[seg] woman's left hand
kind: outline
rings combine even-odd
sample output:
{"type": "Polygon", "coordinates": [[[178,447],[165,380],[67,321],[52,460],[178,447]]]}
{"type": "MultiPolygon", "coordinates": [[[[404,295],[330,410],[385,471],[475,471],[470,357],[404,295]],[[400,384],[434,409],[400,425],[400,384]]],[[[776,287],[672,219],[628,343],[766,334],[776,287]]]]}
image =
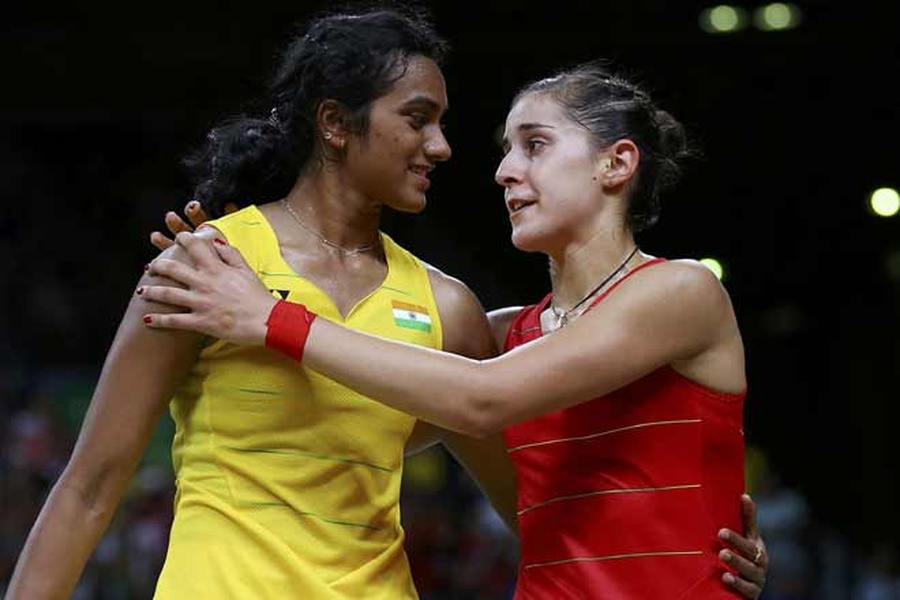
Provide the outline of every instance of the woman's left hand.
{"type": "Polygon", "coordinates": [[[176,260],[158,258],[149,264],[148,273],[155,276],[163,276],[183,285],[186,289],[164,286],[143,285],[135,292],[146,300],[186,308],[188,313],[152,313],[145,315],[144,320],[149,327],[195,331],[240,345],[264,345],[266,336],[266,322],[277,299],[266,288],[238,251],[223,241],[218,233],[211,238],[201,229],[200,233],[179,233],[176,237],[177,245],[184,249],[193,265],[176,260]]]}

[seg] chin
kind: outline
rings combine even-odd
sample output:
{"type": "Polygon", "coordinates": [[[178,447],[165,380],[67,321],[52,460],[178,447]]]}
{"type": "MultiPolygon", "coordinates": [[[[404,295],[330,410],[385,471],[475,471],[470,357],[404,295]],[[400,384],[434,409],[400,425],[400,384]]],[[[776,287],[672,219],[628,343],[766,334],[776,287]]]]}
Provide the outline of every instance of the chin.
{"type": "Polygon", "coordinates": [[[511,237],[511,241],[514,247],[519,250],[525,252],[541,252],[542,248],[538,239],[534,236],[530,236],[525,232],[513,230],[511,237]]]}
{"type": "Polygon", "coordinates": [[[415,198],[403,198],[390,203],[389,206],[396,211],[405,213],[416,214],[423,212],[427,205],[427,200],[424,194],[423,194],[415,198]]]}

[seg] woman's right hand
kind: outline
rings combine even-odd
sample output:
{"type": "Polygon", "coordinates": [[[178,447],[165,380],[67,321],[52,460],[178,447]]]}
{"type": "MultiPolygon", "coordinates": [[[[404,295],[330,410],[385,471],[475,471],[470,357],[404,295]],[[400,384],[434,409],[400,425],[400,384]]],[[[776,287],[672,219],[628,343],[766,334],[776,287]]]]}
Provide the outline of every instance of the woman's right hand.
{"type": "Polygon", "coordinates": [[[188,253],[185,261],[158,257],[147,266],[147,276],[162,276],[178,285],[141,285],[134,293],[158,306],[167,305],[169,312],[147,312],[143,317],[144,323],[153,328],[193,331],[240,345],[264,346],[268,333],[267,323],[277,299],[265,286],[237,249],[227,244],[219,232],[212,227],[206,227],[195,233],[180,232],[176,237],[176,243],[188,253]],[[172,312],[172,307],[179,307],[182,311],[172,312]]]}
{"type": "Polygon", "coordinates": [[[150,235],[150,243],[161,251],[170,247],[175,243],[174,238],[177,234],[183,231],[190,232],[209,219],[200,203],[196,201],[189,201],[184,209],[184,213],[190,222],[190,224],[174,211],[167,212],[165,216],[165,223],[171,237],[169,237],[158,231],[153,231],[150,235]]]}

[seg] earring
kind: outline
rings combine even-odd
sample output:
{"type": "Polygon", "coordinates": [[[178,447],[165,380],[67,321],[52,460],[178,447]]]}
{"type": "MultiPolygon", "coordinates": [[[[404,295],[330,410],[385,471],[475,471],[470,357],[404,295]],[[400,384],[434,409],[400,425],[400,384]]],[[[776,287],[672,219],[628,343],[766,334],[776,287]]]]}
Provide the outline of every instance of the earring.
{"type": "Polygon", "coordinates": [[[601,166],[604,170],[608,170],[611,169],[612,164],[611,159],[607,158],[602,161],[601,166]]]}
{"type": "Polygon", "coordinates": [[[326,140],[330,140],[332,137],[332,133],[329,131],[325,131],[323,134],[323,138],[326,140]]]}

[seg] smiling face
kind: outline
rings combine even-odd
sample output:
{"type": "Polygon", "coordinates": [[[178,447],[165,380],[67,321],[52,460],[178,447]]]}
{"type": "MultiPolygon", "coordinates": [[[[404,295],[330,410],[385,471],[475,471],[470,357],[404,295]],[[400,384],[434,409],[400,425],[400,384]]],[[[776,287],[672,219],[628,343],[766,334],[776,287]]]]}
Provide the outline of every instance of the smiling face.
{"type": "Polygon", "coordinates": [[[504,156],[495,175],[496,181],[505,188],[505,199],[512,226],[512,241],[517,248],[527,251],[538,251],[551,254],[589,232],[600,211],[602,191],[601,178],[604,168],[604,152],[599,152],[592,146],[589,132],[567,116],[558,103],[545,94],[531,93],[520,98],[508,113],[504,135],[504,156]]]}
{"type": "Polygon", "coordinates": [[[427,191],[430,186],[429,173],[437,163],[449,159],[452,150],[442,132],[441,119],[448,105],[445,83],[439,67],[433,60],[420,56],[414,56],[409,59],[403,76],[397,80],[390,91],[372,102],[369,117],[369,128],[362,136],[350,136],[346,157],[347,170],[361,190],[372,199],[402,212],[418,212],[425,208],[427,191]]]}

